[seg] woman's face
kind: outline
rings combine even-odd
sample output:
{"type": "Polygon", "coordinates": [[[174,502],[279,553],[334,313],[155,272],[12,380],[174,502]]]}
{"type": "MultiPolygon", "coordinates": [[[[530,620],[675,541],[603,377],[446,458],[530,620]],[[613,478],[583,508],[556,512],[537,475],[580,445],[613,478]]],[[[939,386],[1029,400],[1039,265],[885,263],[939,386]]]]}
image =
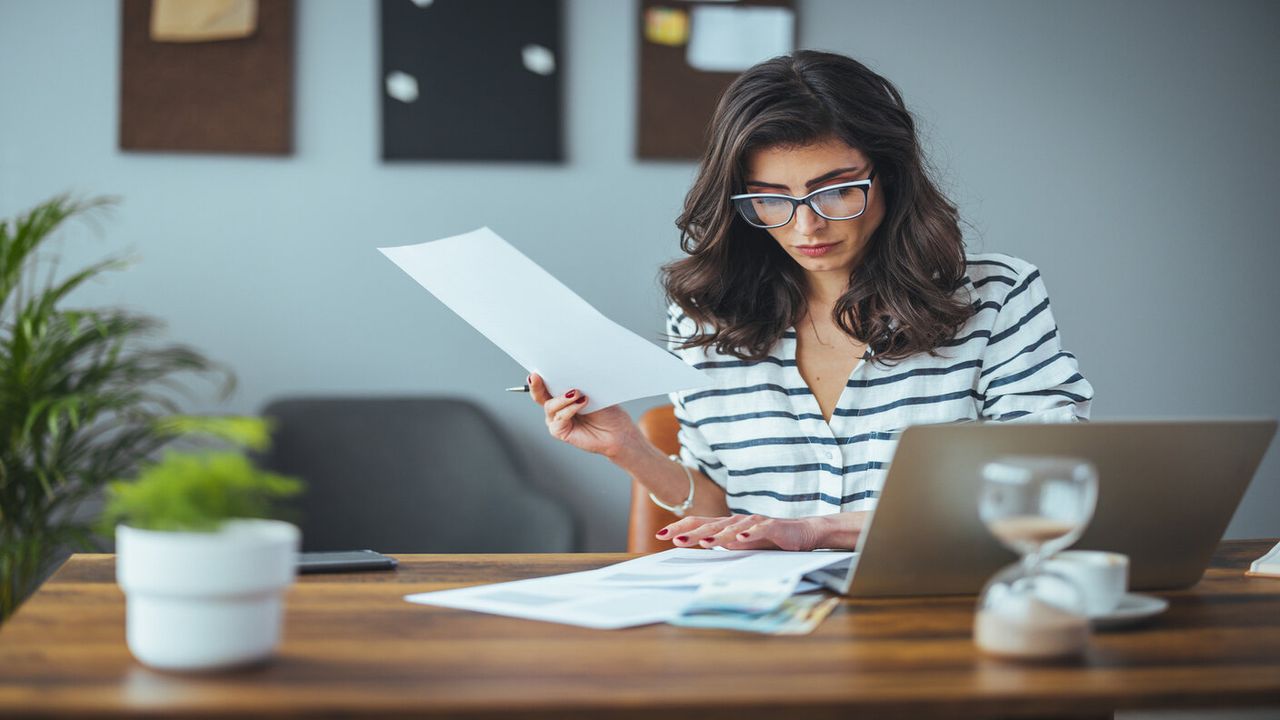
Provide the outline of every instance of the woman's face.
{"type": "MultiPolygon", "coordinates": [[[[861,252],[882,220],[885,210],[878,176],[868,190],[868,206],[860,216],[847,220],[828,220],[818,215],[807,205],[798,205],[793,218],[785,225],[767,230],[786,253],[808,272],[842,276],[846,283],[857,263],[861,252]]],[[[747,158],[746,193],[780,193],[799,198],[821,188],[843,182],[866,179],[873,169],[866,155],[836,138],[829,138],[806,146],[766,148],[754,151],[747,158]]]]}

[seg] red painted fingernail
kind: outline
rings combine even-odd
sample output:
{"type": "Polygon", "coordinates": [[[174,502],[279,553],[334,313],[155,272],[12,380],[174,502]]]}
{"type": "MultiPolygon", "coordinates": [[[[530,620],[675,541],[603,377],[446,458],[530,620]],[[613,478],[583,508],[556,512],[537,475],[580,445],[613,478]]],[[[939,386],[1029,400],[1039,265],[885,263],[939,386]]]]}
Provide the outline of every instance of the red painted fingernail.
{"type": "Polygon", "coordinates": [[[569,390],[565,395],[566,398],[571,398],[575,397],[576,393],[577,395],[576,390],[569,390]]]}
{"type": "Polygon", "coordinates": [[[528,384],[532,384],[532,375],[530,374],[526,379],[526,383],[528,384]]]}
{"type": "Polygon", "coordinates": [[[574,402],[579,404],[582,403],[586,402],[587,398],[584,396],[577,398],[579,399],[574,402]]]}
{"type": "Polygon", "coordinates": [[[739,532],[739,537],[743,538],[747,538],[750,536],[749,533],[745,532],[741,532],[740,534],[739,532]]]}
{"type": "Polygon", "coordinates": [[[699,541],[702,543],[714,542],[714,538],[712,537],[706,537],[699,541]]]}
{"type": "Polygon", "coordinates": [[[682,535],[683,536],[678,536],[674,539],[678,542],[686,542],[690,539],[686,536],[682,535]]]}
{"type": "Polygon", "coordinates": [[[668,534],[669,530],[665,528],[661,530],[657,533],[657,537],[662,537],[668,534]]]}

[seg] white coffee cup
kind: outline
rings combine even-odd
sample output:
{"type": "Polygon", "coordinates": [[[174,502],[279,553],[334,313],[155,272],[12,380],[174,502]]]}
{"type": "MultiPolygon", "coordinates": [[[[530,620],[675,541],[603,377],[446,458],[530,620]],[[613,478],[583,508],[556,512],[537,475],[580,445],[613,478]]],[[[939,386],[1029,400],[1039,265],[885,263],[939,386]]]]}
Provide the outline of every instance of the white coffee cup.
{"type": "Polygon", "coordinates": [[[1056,554],[1045,562],[1046,570],[1066,577],[1075,583],[1084,595],[1086,611],[1090,617],[1104,615],[1116,609],[1127,592],[1129,560],[1126,555],[1111,552],[1084,550],[1068,550],[1056,554]]]}

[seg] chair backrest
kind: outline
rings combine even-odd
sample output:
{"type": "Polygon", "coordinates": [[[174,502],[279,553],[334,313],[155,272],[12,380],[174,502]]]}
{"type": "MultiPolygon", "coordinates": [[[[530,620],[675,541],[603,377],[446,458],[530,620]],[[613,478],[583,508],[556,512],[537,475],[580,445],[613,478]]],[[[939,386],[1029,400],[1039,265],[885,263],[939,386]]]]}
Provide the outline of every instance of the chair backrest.
{"type": "Polygon", "coordinates": [[[259,461],[269,469],[301,477],[308,487],[296,504],[305,550],[373,549],[384,552],[563,552],[575,550],[575,527],[571,514],[528,484],[527,476],[500,427],[474,403],[462,399],[423,397],[326,397],[281,399],[267,405],[261,414],[274,420],[273,445],[259,461]]]}
{"type": "MultiPolygon", "coordinates": [[[[675,515],[656,506],[648,497],[648,489],[633,479],[628,538],[628,553],[649,553],[672,548],[670,543],[657,540],[653,535],[662,527],[677,520],[675,515]]],[[[679,443],[677,435],[679,427],[671,404],[650,408],[640,418],[637,424],[647,440],[665,454],[679,454],[679,443]]]]}

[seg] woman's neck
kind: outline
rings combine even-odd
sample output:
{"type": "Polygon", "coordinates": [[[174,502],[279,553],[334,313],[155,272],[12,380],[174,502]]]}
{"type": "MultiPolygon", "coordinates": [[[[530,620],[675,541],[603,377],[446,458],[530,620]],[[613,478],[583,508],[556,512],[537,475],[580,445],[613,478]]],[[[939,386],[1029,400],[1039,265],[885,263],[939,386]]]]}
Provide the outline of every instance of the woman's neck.
{"type": "Polygon", "coordinates": [[[849,275],[842,271],[835,272],[810,272],[807,278],[808,282],[806,298],[810,315],[819,318],[826,318],[830,317],[839,298],[847,292],[849,275]]]}

